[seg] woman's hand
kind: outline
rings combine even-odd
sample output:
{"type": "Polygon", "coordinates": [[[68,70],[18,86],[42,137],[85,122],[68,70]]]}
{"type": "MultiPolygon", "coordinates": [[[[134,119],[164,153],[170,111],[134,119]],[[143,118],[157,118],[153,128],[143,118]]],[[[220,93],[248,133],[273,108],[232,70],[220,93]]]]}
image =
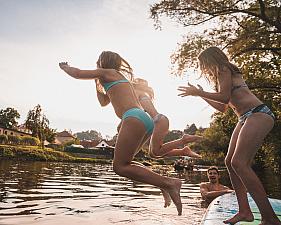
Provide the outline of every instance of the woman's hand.
{"type": "Polygon", "coordinates": [[[59,66],[63,71],[66,67],[70,67],[69,66],[67,62],[60,62],[59,65],[59,66]]]}
{"type": "Polygon", "coordinates": [[[183,93],[181,93],[177,95],[182,97],[191,96],[199,96],[202,91],[203,91],[203,89],[199,84],[198,87],[200,88],[197,88],[193,85],[188,82],[188,86],[180,86],[178,89],[178,90],[183,93]]]}

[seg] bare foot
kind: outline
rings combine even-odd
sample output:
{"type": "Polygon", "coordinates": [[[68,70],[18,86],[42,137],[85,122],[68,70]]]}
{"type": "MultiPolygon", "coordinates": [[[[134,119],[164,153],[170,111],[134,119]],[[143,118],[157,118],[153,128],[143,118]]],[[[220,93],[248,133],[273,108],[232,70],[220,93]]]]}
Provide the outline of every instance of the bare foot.
{"type": "Polygon", "coordinates": [[[202,136],[194,135],[184,134],[181,139],[183,143],[184,144],[192,142],[196,142],[202,140],[203,137],[202,136]]]}
{"type": "Polygon", "coordinates": [[[202,158],[202,156],[194,152],[187,146],[185,146],[182,150],[183,154],[181,155],[186,156],[187,156],[195,158],[202,158]]]}
{"type": "Polygon", "coordinates": [[[244,214],[243,214],[239,212],[238,212],[235,216],[227,220],[223,221],[223,223],[228,224],[235,224],[241,221],[250,222],[254,221],[254,218],[252,213],[251,212],[244,214]]]}
{"type": "Polygon", "coordinates": [[[165,189],[165,190],[170,196],[177,209],[178,213],[178,215],[182,215],[182,204],[180,195],[180,191],[182,183],[180,179],[171,179],[171,184],[170,188],[165,189]]]}
{"type": "Polygon", "coordinates": [[[164,208],[169,207],[171,205],[171,201],[172,201],[170,196],[168,192],[163,189],[161,189],[162,194],[164,198],[165,203],[164,204],[164,208]]]}

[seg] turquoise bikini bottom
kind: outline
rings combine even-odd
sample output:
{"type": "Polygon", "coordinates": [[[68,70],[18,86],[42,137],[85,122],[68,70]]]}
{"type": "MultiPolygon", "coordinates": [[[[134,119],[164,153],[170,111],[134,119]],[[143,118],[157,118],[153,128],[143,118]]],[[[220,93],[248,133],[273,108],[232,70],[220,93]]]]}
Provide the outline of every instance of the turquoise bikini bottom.
{"type": "Polygon", "coordinates": [[[139,119],[144,125],[146,129],[148,135],[152,133],[154,128],[154,124],[152,118],[143,110],[139,108],[131,108],[124,113],[122,117],[122,120],[124,120],[129,117],[133,117],[139,119]]]}
{"type": "Polygon", "coordinates": [[[260,105],[255,107],[246,112],[242,115],[239,118],[239,122],[243,125],[248,117],[249,117],[253,114],[258,112],[267,114],[273,118],[274,121],[275,119],[275,117],[273,113],[269,108],[269,107],[264,104],[262,104],[260,105]]]}

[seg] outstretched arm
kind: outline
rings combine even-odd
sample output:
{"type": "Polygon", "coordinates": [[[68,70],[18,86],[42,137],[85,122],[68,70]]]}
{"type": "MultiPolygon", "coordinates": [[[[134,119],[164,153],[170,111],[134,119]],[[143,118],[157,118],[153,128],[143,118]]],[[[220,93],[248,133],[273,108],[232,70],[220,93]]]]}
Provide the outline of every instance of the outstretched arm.
{"type": "Polygon", "coordinates": [[[232,88],[231,72],[228,68],[224,68],[221,72],[218,77],[219,91],[214,93],[206,92],[201,89],[197,88],[189,83],[187,84],[190,86],[181,86],[177,89],[181,92],[179,96],[183,97],[191,95],[192,96],[198,96],[204,99],[205,99],[222,104],[228,104],[231,96],[231,86],[232,88]]]}
{"type": "MultiPolygon", "coordinates": [[[[203,98],[207,103],[217,110],[221,112],[225,112],[227,110],[228,106],[228,104],[225,104],[213,101],[206,98],[203,98]]],[[[196,85],[200,88],[199,89],[203,90],[203,89],[200,85],[196,85]]]]}
{"type": "Polygon", "coordinates": [[[82,79],[87,80],[92,79],[99,78],[105,74],[106,73],[106,69],[101,69],[101,68],[94,70],[81,70],[77,68],[69,66],[67,62],[61,62],[60,64],[59,62],[59,67],[65,72],[72,77],[76,79],[82,79]]]}

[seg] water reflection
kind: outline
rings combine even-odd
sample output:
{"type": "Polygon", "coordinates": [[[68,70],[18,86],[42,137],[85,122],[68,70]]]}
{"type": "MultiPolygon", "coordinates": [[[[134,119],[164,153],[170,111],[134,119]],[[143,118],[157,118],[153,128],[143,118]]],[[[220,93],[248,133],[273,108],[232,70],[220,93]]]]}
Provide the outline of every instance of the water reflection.
{"type": "MultiPolygon", "coordinates": [[[[68,223],[69,225],[76,224],[136,224],[141,225],[150,224],[163,224],[167,225],[172,224],[200,224],[201,219],[207,206],[205,202],[201,200],[199,189],[200,182],[207,181],[206,169],[202,169],[193,172],[179,173],[174,172],[172,167],[160,166],[152,168],[158,173],[173,177],[178,177],[182,179],[183,183],[181,194],[183,202],[183,216],[177,216],[175,205],[165,209],[163,207],[163,200],[159,189],[152,186],[132,181],[116,175],[112,170],[111,165],[76,164],[70,163],[15,162],[9,161],[0,161],[0,224],[10,225],[23,224],[37,224],[35,225],[68,223]]],[[[280,177],[274,178],[275,183],[268,187],[273,195],[280,194],[280,177]]],[[[225,186],[230,184],[226,171],[221,171],[221,181],[225,186]]],[[[266,182],[273,179],[267,178],[263,181],[266,182]]]]}

